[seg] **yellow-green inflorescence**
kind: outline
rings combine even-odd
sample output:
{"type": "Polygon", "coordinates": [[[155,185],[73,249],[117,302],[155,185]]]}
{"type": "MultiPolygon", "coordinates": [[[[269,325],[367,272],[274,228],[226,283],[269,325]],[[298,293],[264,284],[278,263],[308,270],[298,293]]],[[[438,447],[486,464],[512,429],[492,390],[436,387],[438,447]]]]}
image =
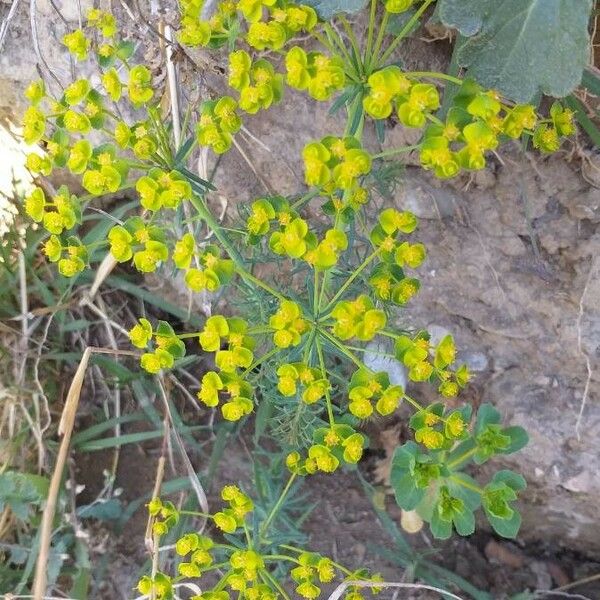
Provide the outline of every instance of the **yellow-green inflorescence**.
{"type": "MultiPolygon", "coordinates": [[[[167,600],[173,597],[175,589],[199,582],[203,593],[190,597],[197,600],[228,600],[233,597],[242,597],[249,600],[273,600],[286,596],[280,575],[273,575],[273,566],[281,564],[299,596],[308,600],[313,600],[320,595],[323,584],[338,583],[345,581],[376,583],[383,580],[379,574],[370,574],[364,569],[352,571],[324,555],[286,544],[275,544],[270,541],[271,526],[275,521],[280,504],[275,504],[267,516],[261,517],[251,498],[235,485],[226,485],[221,491],[221,498],[225,504],[217,513],[208,514],[179,510],[170,502],[155,497],[147,504],[155,543],[160,543],[184,517],[191,516],[208,520],[216,530],[209,535],[192,532],[180,534],[173,546],[178,559],[177,574],[171,575],[160,571],[138,580],[139,593],[167,600]],[[226,534],[226,541],[215,541],[216,533],[226,534]],[[220,576],[216,579],[209,579],[216,572],[220,576]]],[[[347,597],[356,600],[362,598],[357,585],[350,585],[347,597]]],[[[293,480],[293,475],[279,498],[283,502],[293,480]]]]}
{"type": "MultiPolygon", "coordinates": [[[[573,130],[573,114],[556,102],[545,119],[530,105],[515,105],[470,80],[462,81],[443,73],[411,72],[391,63],[390,54],[411,26],[384,48],[385,33],[373,9],[366,40],[361,46],[349,28],[349,45],[329,23],[320,22],[313,8],[282,0],[221,1],[212,15],[205,15],[203,0],[183,0],[178,39],[185,46],[228,47],[227,94],[188,108],[186,140],[176,148],[168,119],[155,95],[151,68],[134,62],[134,44],[120,38],[112,15],[93,9],[88,16],[87,27],[67,34],[62,42],[77,61],[96,60],[102,71],[98,88],[80,78],[55,97],[42,81],[31,83],[25,94],[31,104],[23,118],[23,137],[28,144],[44,143],[45,153],[31,153],[27,165],[41,178],[62,167],[79,177],[85,193],[77,198],[65,185],[53,194],[40,184],[25,201],[25,212],[47,232],[42,250],[67,278],[79,274],[106,249],[116,262],[131,265],[141,273],[179,273],[190,291],[217,294],[227,285],[261,292],[261,319],[213,314],[199,331],[179,333],[168,322],[142,318],[128,331],[132,345],[140,351],[140,367],[152,375],[173,368],[191,350],[214,354],[214,368],[201,376],[197,398],[206,408],[218,407],[224,419],[237,422],[252,414],[260,399],[260,378],[267,375],[281,398],[304,409],[307,404],[323,419],[306,446],[288,449],[286,464],[293,478],[353,466],[360,460],[369,441],[359,430],[363,420],[391,415],[402,405],[415,411],[410,423],[416,444],[404,453],[405,483],[416,486],[406,505],[428,488],[439,495],[439,510],[432,522],[438,532],[468,529],[457,515],[455,498],[450,473],[470,459],[481,462],[498,453],[514,451],[521,443],[514,428],[501,428],[498,415],[486,409],[472,424],[470,412],[421,405],[385,372],[371,369],[364,358],[370,342],[389,349],[387,358],[403,363],[410,381],[434,383],[443,398],[454,398],[469,381],[468,367],[456,364],[456,348],[450,335],[434,344],[426,331],[400,331],[394,324],[394,309],[413,301],[421,286],[415,272],[427,258],[424,245],[413,238],[419,224],[413,213],[390,205],[379,210],[372,201],[375,171],[390,156],[416,150],[423,167],[441,179],[483,168],[489,155],[504,141],[527,136],[543,152],[554,152],[573,130]],[[273,194],[251,200],[239,229],[225,228],[213,215],[205,201],[212,184],[195,175],[191,159],[200,147],[221,155],[233,148],[247,118],[280,102],[286,85],[319,101],[333,101],[348,112],[345,131],[306,141],[301,157],[307,190],[297,198],[273,194]],[[112,221],[105,239],[85,245],[75,234],[86,204],[97,197],[129,190],[134,194],[139,206],[112,221]],[[368,147],[362,136],[367,124],[390,118],[423,132],[418,144],[377,153],[368,147]],[[299,286],[278,287],[253,273],[255,249],[287,273],[306,275],[299,286]],[[320,50],[307,49],[291,41],[299,35],[312,37],[320,50]],[[440,111],[445,83],[456,89],[440,111]],[[198,221],[207,226],[210,236],[198,235],[198,221]],[[320,201],[322,218],[310,219],[320,201]],[[130,123],[117,116],[135,113],[130,123]],[[346,369],[345,377],[334,377],[339,368],[346,369]]],[[[230,573],[215,590],[200,597],[224,600],[232,590],[256,599],[280,593],[271,586],[268,557],[249,550],[231,552],[223,569],[230,573]]],[[[324,558],[302,554],[291,561],[299,595],[313,599],[332,572],[324,558]]],[[[186,557],[180,576],[195,577],[212,567],[213,545],[194,534],[177,544],[186,557]]],[[[212,517],[216,526],[227,534],[239,530],[253,503],[236,488],[225,488],[223,499],[230,505],[212,517]]],[[[505,504],[521,483],[502,475],[480,502],[492,519],[514,519],[505,504]]],[[[157,535],[165,535],[178,515],[174,507],[155,501],[150,506],[157,535]]],[[[140,592],[166,598],[172,593],[172,580],[160,573],[140,581],[140,592]]],[[[416,4],[411,0],[373,0],[373,8],[384,4],[383,20],[416,4]]],[[[409,18],[416,24],[421,10],[409,18]]]]}

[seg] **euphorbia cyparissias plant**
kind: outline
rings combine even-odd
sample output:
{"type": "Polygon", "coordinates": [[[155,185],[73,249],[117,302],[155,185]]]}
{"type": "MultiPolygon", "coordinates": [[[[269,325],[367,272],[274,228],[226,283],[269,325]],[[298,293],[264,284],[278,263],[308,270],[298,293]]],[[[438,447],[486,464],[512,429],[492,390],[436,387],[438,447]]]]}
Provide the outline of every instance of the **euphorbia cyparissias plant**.
{"type": "MultiPolygon", "coordinates": [[[[389,416],[403,404],[415,411],[409,425],[415,436],[394,455],[392,482],[398,502],[405,510],[417,510],[438,538],[474,532],[474,510],[481,506],[499,535],[515,536],[521,519],[512,503],[525,484],[520,475],[501,470],[483,487],[461,470],[470,462],[481,464],[496,455],[518,451],[528,440],[522,428],[502,426],[499,412],[483,404],[472,419],[471,407],[441,402],[424,407],[384,372],[371,369],[365,360],[367,345],[377,338],[393,345],[393,358],[406,366],[409,381],[435,384],[443,400],[456,397],[470,379],[466,365],[455,365],[456,349],[451,335],[433,343],[427,331],[400,331],[389,316],[416,297],[420,284],[415,272],[427,257],[424,245],[413,239],[419,223],[411,212],[390,205],[375,214],[373,174],[384,161],[411,151],[418,154],[422,167],[441,179],[484,168],[488,154],[505,141],[529,135],[540,152],[553,152],[573,129],[571,112],[555,102],[547,119],[539,116],[533,106],[510,104],[493,91],[444,73],[407,71],[394,62],[393,53],[434,0],[371,0],[368,28],[363,37],[340,15],[344,37],[310,7],[284,0],[221,1],[210,19],[202,19],[202,0],[181,0],[180,44],[228,52],[227,94],[187,108],[185,138],[178,147],[155,95],[150,67],[134,63],[133,43],[120,39],[113,15],[94,9],[88,15],[87,29],[70,32],[62,40],[76,61],[97,60],[102,71],[98,90],[79,78],[56,96],[41,81],[30,84],[26,94],[31,103],[23,122],[25,142],[44,142],[47,154],[29,156],[29,169],[45,176],[62,167],[79,176],[88,195],[76,197],[64,186],[50,199],[39,187],[26,199],[26,212],[49,232],[43,251],[65,277],[77,276],[103,247],[118,261],[145,273],[168,269],[179,271],[191,292],[219,292],[224,286],[239,285],[262,292],[266,314],[260,322],[243,314],[210,316],[200,331],[176,332],[168,322],[140,318],[128,333],[132,344],[141,350],[140,366],[152,375],[172,368],[189,350],[186,339],[214,356],[215,369],[202,375],[197,400],[208,407],[219,407],[223,419],[236,422],[251,415],[260,399],[256,384],[269,373],[280,397],[323,413],[307,447],[286,448],[289,478],[281,501],[296,478],[358,464],[367,443],[360,422],[375,415],[389,416]],[[230,151],[245,122],[282,101],[286,86],[305,92],[312,99],[347,110],[345,130],[307,141],[302,152],[306,189],[296,197],[274,195],[253,199],[240,230],[227,228],[213,215],[206,200],[213,185],[193,172],[191,159],[201,146],[219,155],[230,151]],[[140,207],[108,230],[107,239],[88,246],[76,234],[86,204],[98,196],[133,189],[140,207]],[[374,153],[365,146],[363,132],[369,126],[384,134],[383,120],[392,118],[423,133],[418,144],[374,153]],[[253,273],[251,256],[257,249],[307,275],[305,285],[286,290],[253,273]],[[414,9],[401,32],[389,40],[385,29],[390,15],[414,9]],[[310,202],[321,206],[329,226],[312,224],[304,207],[310,202]],[[119,103],[141,119],[130,123],[117,118],[119,103]],[[332,368],[343,360],[350,376],[335,380],[332,368]],[[193,229],[198,219],[209,228],[210,244],[193,229]],[[173,228],[174,216],[192,213],[198,218],[173,228]],[[441,111],[443,85],[450,83],[455,90],[441,111]],[[293,41],[297,36],[311,37],[311,43],[293,41]],[[91,143],[103,134],[105,143],[91,143]]],[[[177,553],[186,557],[175,580],[159,572],[140,581],[140,592],[169,598],[176,582],[214,569],[212,548],[226,555],[226,576],[201,598],[225,599],[230,589],[252,599],[286,594],[271,573],[270,560],[291,561],[298,594],[310,599],[318,595],[317,581],[328,582],[336,576],[361,578],[323,557],[294,549],[282,558],[263,539],[242,538],[243,550],[191,533],[177,541],[177,553]]],[[[227,535],[246,528],[245,519],[253,504],[238,488],[222,491],[230,506],[210,518],[227,535]]],[[[167,534],[179,511],[157,499],[150,504],[157,537],[167,534]]]]}

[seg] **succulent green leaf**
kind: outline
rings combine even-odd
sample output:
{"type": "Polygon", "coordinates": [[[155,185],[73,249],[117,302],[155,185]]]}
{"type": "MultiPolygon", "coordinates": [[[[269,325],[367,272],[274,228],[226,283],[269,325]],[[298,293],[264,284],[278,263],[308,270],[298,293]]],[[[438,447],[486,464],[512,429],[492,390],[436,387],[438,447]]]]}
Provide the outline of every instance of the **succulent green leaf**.
{"type": "Polygon", "coordinates": [[[334,16],[341,13],[350,14],[359,12],[365,4],[367,0],[303,0],[296,3],[307,5],[313,7],[321,18],[325,20],[329,20],[334,16]]]}
{"type": "Polygon", "coordinates": [[[466,36],[473,36],[465,42],[458,52],[458,61],[460,65],[469,69],[469,75],[486,87],[497,89],[509,98],[517,102],[530,102],[541,93],[557,97],[567,96],[581,81],[583,70],[588,62],[589,42],[588,27],[592,5],[592,0],[443,0],[439,9],[439,16],[446,25],[456,27],[466,36]]]}

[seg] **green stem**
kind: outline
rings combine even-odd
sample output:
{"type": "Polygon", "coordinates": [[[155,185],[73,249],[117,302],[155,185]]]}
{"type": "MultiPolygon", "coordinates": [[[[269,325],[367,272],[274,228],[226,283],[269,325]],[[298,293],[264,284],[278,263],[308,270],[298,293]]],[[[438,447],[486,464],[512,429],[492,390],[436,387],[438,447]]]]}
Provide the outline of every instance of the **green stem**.
{"type": "Polygon", "coordinates": [[[286,298],[267,284],[253,275],[249,272],[244,269],[237,268],[236,270],[241,277],[246,280],[251,282],[260,287],[281,301],[285,301],[286,298]]]}
{"type": "Polygon", "coordinates": [[[282,586],[277,581],[267,570],[261,569],[259,572],[266,584],[270,583],[276,588],[284,599],[285,600],[291,600],[290,596],[286,592],[282,586]]]}
{"type": "Polygon", "coordinates": [[[206,223],[209,228],[223,247],[229,256],[235,263],[238,269],[244,270],[244,262],[241,256],[231,244],[227,238],[223,233],[220,225],[206,205],[204,199],[194,194],[193,193],[190,200],[199,215],[206,223]]]}
{"type": "MultiPolygon", "coordinates": [[[[316,344],[318,357],[321,370],[322,377],[328,380],[322,348],[319,340],[317,337],[316,344]]],[[[335,420],[333,412],[332,403],[330,393],[328,388],[325,393],[326,399],[327,408],[328,416],[331,427],[335,426],[335,420]]]]}
{"type": "Polygon", "coordinates": [[[356,365],[357,367],[361,368],[365,368],[364,363],[359,359],[334,337],[324,330],[319,327],[319,333],[324,337],[331,343],[356,365]]]}
{"type": "Polygon", "coordinates": [[[477,452],[477,447],[475,447],[461,455],[448,464],[448,468],[452,469],[459,465],[467,460],[477,452]]]}
{"type": "Polygon", "coordinates": [[[382,56],[377,62],[378,66],[384,65],[387,60],[391,55],[402,40],[411,32],[413,27],[427,9],[435,0],[425,0],[423,3],[411,18],[407,22],[403,28],[389,46],[382,56]]]}
{"type": "Polygon", "coordinates": [[[364,66],[361,59],[361,55],[358,41],[354,32],[352,28],[343,14],[340,16],[340,20],[347,34],[351,44],[355,58],[358,69],[360,75],[364,75],[364,66]]]}
{"type": "Polygon", "coordinates": [[[381,248],[377,248],[373,253],[371,253],[343,284],[324,309],[324,311],[329,310],[334,303],[341,297],[346,290],[352,283],[373,260],[377,257],[381,250],[381,248]]]}
{"type": "Polygon", "coordinates": [[[321,190],[317,189],[309,192],[297,200],[290,206],[290,210],[296,210],[304,204],[309,201],[313,198],[319,195],[320,191],[321,190]]]}
{"type": "Polygon", "coordinates": [[[364,65],[367,66],[370,58],[373,43],[374,29],[376,16],[377,0],[371,0],[370,7],[370,13],[368,29],[367,40],[363,62],[364,65]]]}
{"type": "Polygon", "coordinates": [[[360,73],[355,64],[345,45],[338,35],[333,29],[328,22],[324,23],[325,31],[328,37],[332,44],[336,45],[339,50],[342,54],[346,62],[348,67],[355,76],[357,80],[360,80],[360,73]]]}
{"type": "Polygon", "coordinates": [[[367,73],[372,73],[376,69],[377,59],[386,31],[389,19],[389,14],[386,9],[383,18],[380,24],[380,28],[378,34],[372,53],[368,60],[367,69],[367,73]]]}
{"type": "Polygon", "coordinates": [[[430,78],[437,79],[446,80],[453,83],[460,84],[464,83],[461,79],[445,73],[437,72],[414,71],[412,72],[406,73],[407,77],[412,78],[412,77],[425,78],[430,78]]]}
{"type": "Polygon", "coordinates": [[[255,361],[246,369],[241,373],[240,377],[242,378],[248,373],[279,352],[281,348],[275,347],[255,361]]]}
{"type": "Polygon", "coordinates": [[[292,473],[279,498],[260,528],[261,536],[265,533],[282,505],[298,473],[292,473]]]}
{"type": "Polygon", "coordinates": [[[420,144],[415,144],[417,145],[405,146],[396,148],[384,151],[380,153],[371,156],[372,159],[384,158],[390,156],[402,153],[407,152],[420,148],[420,144]]]}
{"type": "Polygon", "coordinates": [[[483,494],[484,492],[483,488],[472,484],[459,478],[451,475],[449,479],[465,488],[480,494],[483,494]]]}
{"type": "Polygon", "coordinates": [[[401,336],[392,332],[390,332],[386,330],[381,330],[380,329],[379,334],[383,335],[392,339],[397,339],[401,336]]]}
{"type": "Polygon", "coordinates": [[[417,401],[406,395],[402,397],[417,410],[420,411],[424,410],[424,407],[419,403],[417,401]]]}

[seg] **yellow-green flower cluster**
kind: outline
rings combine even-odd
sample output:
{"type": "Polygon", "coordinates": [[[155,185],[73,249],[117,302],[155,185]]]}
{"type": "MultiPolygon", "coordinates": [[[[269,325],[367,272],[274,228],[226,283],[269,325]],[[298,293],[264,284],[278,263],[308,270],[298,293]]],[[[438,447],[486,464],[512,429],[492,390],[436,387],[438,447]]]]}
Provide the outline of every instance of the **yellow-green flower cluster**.
{"type": "Polygon", "coordinates": [[[430,450],[443,450],[452,448],[456,442],[465,439],[468,435],[468,425],[471,414],[470,405],[460,410],[447,410],[442,403],[435,403],[417,412],[411,417],[409,425],[415,432],[415,440],[430,450]]]}
{"type": "Polygon", "coordinates": [[[200,577],[203,571],[207,569],[213,564],[214,560],[210,552],[214,545],[214,543],[211,538],[195,533],[188,533],[178,539],[175,545],[175,551],[178,556],[187,558],[187,560],[179,563],[178,570],[179,574],[184,577],[200,577]]]}
{"type": "Polygon", "coordinates": [[[309,323],[304,319],[299,305],[291,300],[282,300],[278,309],[275,314],[270,317],[269,322],[269,326],[274,330],[273,339],[274,344],[279,348],[284,349],[292,346],[296,346],[300,343],[302,335],[309,330],[309,323]]]}
{"type": "Polygon", "coordinates": [[[304,402],[308,404],[314,404],[324,397],[326,393],[330,388],[330,382],[325,378],[320,370],[309,366],[304,363],[299,362],[297,363],[287,363],[279,366],[277,370],[278,382],[277,388],[283,396],[290,397],[296,396],[299,391],[302,391],[301,397],[304,402]]]}
{"type": "Polygon", "coordinates": [[[406,336],[400,336],[396,339],[395,350],[396,357],[408,368],[409,379],[416,381],[436,380],[440,383],[438,390],[444,397],[453,397],[457,395],[460,389],[466,385],[470,376],[466,365],[462,365],[453,372],[449,369],[456,359],[456,348],[452,336],[446,336],[434,347],[430,344],[429,335],[425,332],[421,332],[413,338],[406,336]]]}
{"type": "Polygon", "coordinates": [[[337,56],[330,57],[318,52],[307,52],[300,47],[296,46],[288,51],[285,58],[286,74],[286,82],[290,87],[300,90],[307,90],[310,96],[315,99],[321,101],[329,100],[335,92],[345,88],[346,80],[343,61],[337,56]]]}
{"type": "Polygon", "coordinates": [[[231,1],[223,1],[218,3],[216,11],[207,19],[202,19],[202,11],[204,4],[204,0],[183,0],[180,4],[181,13],[180,30],[178,34],[178,39],[182,44],[192,47],[209,45],[216,47],[226,42],[233,28],[236,18],[235,2],[231,1]]]}
{"type": "Polygon", "coordinates": [[[172,209],[176,209],[182,201],[191,197],[192,193],[191,186],[188,180],[183,177],[178,171],[171,171],[167,172],[158,168],[151,168],[148,173],[137,180],[135,187],[140,199],[140,205],[147,210],[153,212],[166,208],[172,209]]]}
{"type": "Polygon", "coordinates": [[[120,121],[115,125],[114,136],[116,142],[120,148],[125,149],[130,148],[136,157],[142,160],[150,160],[154,155],[158,147],[157,139],[153,132],[148,122],[139,122],[129,127],[124,121],[120,121]]]}
{"type": "Polygon", "coordinates": [[[169,530],[179,522],[179,513],[173,504],[174,503],[168,501],[164,502],[159,498],[155,497],[148,503],[148,511],[152,520],[152,530],[154,534],[160,537],[169,532],[169,530]]]}
{"type": "Polygon", "coordinates": [[[486,163],[486,152],[496,149],[502,137],[516,139],[524,134],[533,135],[534,146],[545,152],[552,152],[559,149],[561,136],[570,135],[573,131],[573,115],[571,111],[563,109],[559,103],[554,103],[549,120],[539,121],[533,105],[521,104],[510,107],[503,104],[498,92],[482,90],[476,83],[465,81],[454,99],[444,124],[432,124],[427,128],[420,150],[420,160],[424,168],[433,170],[435,175],[442,178],[455,176],[461,169],[474,170],[482,169],[486,163]]]}
{"type": "Polygon", "coordinates": [[[228,96],[224,96],[217,101],[204,102],[201,115],[197,128],[197,139],[199,144],[203,146],[209,146],[217,154],[222,154],[226,152],[231,148],[233,135],[238,132],[242,125],[242,121],[237,112],[238,103],[232,98],[228,96]]]}
{"type": "Polygon", "coordinates": [[[291,577],[297,583],[296,592],[304,598],[311,599],[317,598],[320,594],[321,590],[314,582],[329,583],[335,578],[335,570],[332,560],[315,553],[303,552],[298,556],[298,566],[293,569],[290,573],[291,577]]]}
{"type": "Polygon", "coordinates": [[[350,402],[348,408],[353,415],[360,419],[366,419],[372,415],[374,409],[373,404],[375,404],[375,409],[380,415],[387,416],[394,412],[402,400],[404,391],[402,387],[397,385],[391,385],[386,372],[373,373],[363,367],[353,373],[348,389],[350,402]]]}
{"type": "Polygon", "coordinates": [[[340,138],[331,136],[327,136],[319,142],[312,142],[306,145],[303,150],[303,157],[305,169],[305,180],[307,185],[322,187],[327,192],[331,193],[336,189],[351,190],[360,178],[370,172],[372,163],[370,155],[363,148],[356,137],[346,137],[340,138]]]}
{"type": "Polygon", "coordinates": [[[271,225],[271,221],[277,219],[280,226],[284,227],[290,224],[292,220],[298,217],[297,213],[290,210],[289,202],[285,198],[278,196],[267,198],[261,198],[254,201],[251,206],[250,214],[247,219],[246,226],[249,236],[250,243],[255,244],[265,235],[270,231],[271,225]]]}
{"type": "Polygon", "coordinates": [[[47,241],[43,244],[43,252],[51,262],[57,262],[59,272],[66,277],[72,277],[84,270],[88,263],[88,253],[87,249],[77,237],[69,237],[64,245],[60,238],[56,235],[51,235],[47,241]]]}
{"type": "Polygon", "coordinates": [[[386,11],[393,14],[397,14],[402,13],[408,10],[415,4],[416,0],[384,0],[384,5],[386,11]]]}
{"type": "Polygon", "coordinates": [[[417,219],[413,213],[389,208],[382,211],[378,218],[378,223],[371,232],[370,239],[373,244],[378,250],[378,254],[382,261],[373,271],[369,279],[369,283],[378,298],[385,301],[390,301],[403,306],[418,292],[420,285],[417,279],[405,275],[404,267],[413,269],[417,268],[425,261],[426,253],[424,245],[419,243],[412,244],[407,241],[402,241],[399,236],[412,233],[417,228],[417,219]]]}
{"type": "Polygon", "coordinates": [[[414,82],[397,66],[388,66],[370,75],[367,82],[368,88],[368,93],[363,100],[363,107],[366,113],[376,119],[388,118],[395,108],[400,122],[409,127],[422,127],[426,122],[428,116],[440,106],[439,94],[434,85],[414,82]]]}
{"type": "Polygon", "coordinates": [[[333,424],[326,428],[320,428],[315,431],[313,438],[313,444],[309,447],[307,457],[302,459],[300,453],[296,451],[289,454],[286,459],[286,465],[291,472],[300,475],[308,475],[318,472],[331,473],[335,471],[343,464],[355,464],[361,459],[366,442],[365,437],[354,430],[351,426],[344,424],[333,424]]]}
{"type": "Polygon", "coordinates": [[[129,332],[129,339],[134,346],[144,350],[148,349],[153,351],[142,354],[140,364],[144,370],[152,374],[156,374],[162,369],[170,369],[176,360],[184,357],[186,351],[184,343],[177,336],[170,324],[164,321],[159,321],[154,331],[151,324],[146,318],[140,318],[137,323],[129,332]]]}
{"type": "Polygon", "coordinates": [[[250,114],[255,114],[261,109],[268,109],[272,104],[281,101],[283,90],[283,77],[275,71],[273,65],[264,58],[253,62],[249,54],[244,50],[238,50],[229,54],[228,84],[240,93],[239,104],[240,109],[250,114]]]}
{"type": "Polygon", "coordinates": [[[333,334],[341,340],[348,340],[355,337],[362,341],[367,341],[373,339],[378,332],[385,327],[386,321],[386,315],[382,310],[376,309],[371,299],[367,295],[363,294],[352,300],[340,301],[333,308],[331,315],[335,322],[332,329],[333,334]]]}
{"type": "Polygon", "coordinates": [[[25,200],[25,210],[28,216],[36,222],[41,223],[48,232],[55,235],[60,235],[63,231],[72,229],[77,224],[81,222],[81,210],[79,201],[76,196],[71,194],[66,186],[61,186],[55,196],[48,203],[44,191],[39,187],[35,187],[25,200]]]}
{"type": "Polygon", "coordinates": [[[216,526],[222,531],[230,534],[235,532],[238,528],[243,526],[247,514],[254,510],[254,502],[235,485],[228,485],[223,488],[221,494],[222,499],[230,506],[214,514],[213,519],[216,526]]]}
{"type": "Polygon", "coordinates": [[[122,224],[111,228],[108,234],[111,255],[119,262],[127,262],[133,258],[134,264],[139,271],[146,273],[155,271],[159,265],[167,260],[169,254],[165,239],[164,231],[159,227],[145,223],[141,217],[131,217],[122,224]]]}
{"type": "Polygon", "coordinates": [[[172,257],[177,268],[185,270],[184,280],[187,287],[196,293],[205,290],[214,292],[231,280],[234,272],[234,262],[230,259],[222,258],[220,248],[215,245],[208,245],[199,250],[191,233],[187,233],[175,244],[172,257]],[[194,257],[196,262],[194,267],[190,266],[194,257]]]}
{"type": "Polygon", "coordinates": [[[280,50],[289,39],[302,32],[310,32],[317,23],[317,14],[312,7],[279,0],[238,0],[237,7],[249,24],[246,40],[249,45],[258,50],[280,50]]]}
{"type": "Polygon", "coordinates": [[[199,342],[203,350],[207,352],[215,352],[215,363],[220,372],[210,371],[203,376],[200,389],[198,393],[198,399],[208,407],[216,407],[220,402],[219,393],[227,394],[229,398],[221,407],[221,411],[225,420],[236,421],[252,412],[254,405],[252,400],[253,390],[251,385],[243,378],[244,373],[237,373],[241,369],[246,370],[250,368],[253,360],[254,339],[247,334],[247,323],[240,318],[226,318],[221,315],[214,315],[207,320],[203,329],[199,336],[199,342]]]}

